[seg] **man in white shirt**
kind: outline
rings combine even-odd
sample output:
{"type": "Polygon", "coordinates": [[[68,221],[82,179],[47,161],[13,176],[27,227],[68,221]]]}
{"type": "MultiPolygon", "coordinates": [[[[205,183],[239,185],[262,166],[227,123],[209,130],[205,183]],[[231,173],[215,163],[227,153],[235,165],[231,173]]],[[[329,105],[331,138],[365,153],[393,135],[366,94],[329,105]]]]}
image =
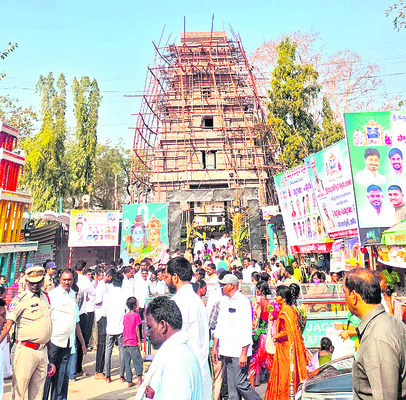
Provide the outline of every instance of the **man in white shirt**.
{"type": "Polygon", "coordinates": [[[125,296],[127,296],[127,300],[130,297],[134,296],[134,276],[135,272],[132,266],[126,266],[124,269],[124,276],[122,288],[125,296]]]}
{"type": "Polygon", "coordinates": [[[182,327],[182,316],[178,306],[167,297],[162,296],[154,299],[149,303],[146,312],[146,320],[149,338],[153,348],[158,350],[136,395],[135,400],[144,400],[153,398],[155,400],[204,400],[202,378],[199,363],[194,352],[187,343],[187,337],[182,327]]]}
{"type": "Polygon", "coordinates": [[[355,176],[355,180],[358,185],[368,186],[373,184],[377,185],[381,185],[385,183],[387,179],[377,171],[380,165],[380,154],[378,150],[374,148],[366,148],[364,155],[365,168],[357,173],[355,176]]]}
{"type": "Polygon", "coordinates": [[[105,364],[104,373],[106,382],[111,383],[111,356],[115,341],[117,340],[119,349],[119,353],[120,379],[125,383],[124,374],[123,347],[123,333],[124,327],[123,322],[126,305],[126,299],[123,293],[122,287],[123,275],[114,271],[111,281],[108,285],[108,288],[104,300],[106,308],[107,321],[106,330],[106,343],[105,364]]]}
{"type": "MultiPolygon", "coordinates": [[[[149,293],[149,287],[148,272],[148,268],[144,267],[140,272],[140,278],[134,282],[134,295],[138,302],[139,311],[138,312],[140,316],[142,321],[144,322],[144,310],[147,300],[149,293]]],[[[143,324],[139,325],[141,341],[143,338],[142,325],[143,324]]]]}
{"type": "Polygon", "coordinates": [[[249,258],[245,258],[243,261],[243,268],[244,266],[243,273],[243,283],[249,284],[251,281],[252,272],[256,271],[255,270],[249,258]]]}
{"type": "MultiPolygon", "coordinates": [[[[80,320],[79,322],[82,333],[84,334],[87,332],[88,324],[88,319],[86,305],[86,297],[90,295],[95,297],[96,293],[97,280],[96,278],[93,286],[91,282],[87,276],[83,275],[83,271],[86,265],[86,261],[80,261],[75,265],[75,270],[78,275],[77,285],[84,294],[85,298],[79,310],[79,316],[80,320]]],[[[83,360],[83,355],[81,346],[78,346],[76,370],[76,374],[83,374],[82,364],[83,360]]],[[[84,336],[86,346],[87,348],[90,337],[84,336]]]]}
{"type": "Polygon", "coordinates": [[[197,254],[197,251],[200,251],[202,254],[204,247],[204,242],[198,238],[197,237],[197,241],[194,244],[194,254],[197,254]]]}
{"type": "MultiPolygon", "coordinates": [[[[49,362],[55,365],[56,371],[54,375],[46,378],[44,392],[44,399],[48,399],[49,391],[51,389],[51,400],[55,400],[63,398],[63,382],[68,383],[67,374],[68,374],[67,367],[71,352],[72,341],[74,330],[79,340],[84,354],[86,354],[86,347],[79,324],[79,319],[76,310],[76,303],[73,295],[70,294],[73,281],[73,274],[71,270],[64,270],[61,275],[59,286],[52,290],[48,294],[51,306],[52,334],[48,350],[49,362]]],[[[67,395],[67,385],[65,391],[67,395]]]]}
{"type": "Polygon", "coordinates": [[[96,362],[95,367],[95,379],[104,379],[105,350],[106,346],[106,326],[107,322],[106,311],[106,305],[104,300],[107,290],[106,282],[107,283],[111,281],[114,270],[110,270],[105,274],[102,266],[96,269],[96,273],[98,277],[98,284],[96,288],[95,309],[95,315],[97,327],[97,332],[98,336],[97,341],[96,362]]]}
{"type": "Polygon", "coordinates": [[[359,215],[359,222],[361,227],[389,227],[393,225],[393,211],[389,209],[387,205],[385,205],[384,198],[381,187],[377,185],[373,184],[368,186],[366,193],[368,199],[370,204],[365,206],[360,210],[359,215]]]}
{"type": "Polygon", "coordinates": [[[184,257],[176,257],[168,262],[166,272],[166,280],[170,293],[177,293],[173,298],[182,313],[183,324],[181,329],[186,333],[189,345],[193,350],[199,361],[203,380],[203,388],[204,400],[211,400],[212,396],[212,384],[208,362],[209,346],[209,336],[208,321],[205,309],[204,304],[199,297],[194,291],[190,282],[193,276],[191,264],[184,257]]]}
{"type": "Polygon", "coordinates": [[[208,263],[205,267],[206,275],[207,295],[209,296],[213,290],[215,290],[218,286],[218,278],[216,272],[216,265],[213,263],[208,263]]]}
{"type": "Polygon", "coordinates": [[[252,354],[252,318],[250,301],[238,291],[238,281],[237,277],[231,274],[226,274],[219,282],[223,295],[227,296],[221,300],[217,323],[214,333],[214,338],[212,352],[212,357],[213,363],[217,363],[219,359],[219,355],[225,358],[227,373],[228,388],[229,400],[239,400],[241,395],[244,399],[255,400],[261,400],[260,396],[252,387],[248,378],[249,358],[252,354]]]}

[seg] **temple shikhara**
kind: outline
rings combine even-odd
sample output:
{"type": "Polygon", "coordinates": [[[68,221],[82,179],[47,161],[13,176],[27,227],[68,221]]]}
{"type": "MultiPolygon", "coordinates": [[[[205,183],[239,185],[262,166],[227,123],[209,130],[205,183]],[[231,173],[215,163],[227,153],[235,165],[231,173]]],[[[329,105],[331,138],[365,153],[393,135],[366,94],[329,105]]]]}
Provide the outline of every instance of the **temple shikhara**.
{"type": "MultiPolygon", "coordinates": [[[[223,202],[223,212],[234,203],[236,198],[257,208],[266,204],[269,199],[267,184],[272,166],[269,157],[269,148],[277,145],[268,142],[265,147],[260,131],[265,119],[254,78],[239,35],[229,39],[225,31],[181,33],[179,44],[155,45],[156,53],[153,65],[149,67],[143,96],[135,128],[131,177],[131,203],[168,202],[171,222],[176,222],[179,211],[202,209],[219,209],[223,202]]],[[[256,221],[250,221],[250,237],[254,236],[252,228],[256,221]]],[[[173,244],[180,238],[172,232],[173,244]]],[[[208,221],[217,221],[214,213],[208,221]]]]}

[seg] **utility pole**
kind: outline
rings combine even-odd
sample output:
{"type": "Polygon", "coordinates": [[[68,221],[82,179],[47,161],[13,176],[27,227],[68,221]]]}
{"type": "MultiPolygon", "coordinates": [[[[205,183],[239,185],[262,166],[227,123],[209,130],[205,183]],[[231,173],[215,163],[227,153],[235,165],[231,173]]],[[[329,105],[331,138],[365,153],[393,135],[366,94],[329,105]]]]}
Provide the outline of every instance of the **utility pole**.
{"type": "Polygon", "coordinates": [[[119,175],[115,174],[115,200],[114,204],[115,208],[113,209],[118,210],[118,176],[119,175]]]}

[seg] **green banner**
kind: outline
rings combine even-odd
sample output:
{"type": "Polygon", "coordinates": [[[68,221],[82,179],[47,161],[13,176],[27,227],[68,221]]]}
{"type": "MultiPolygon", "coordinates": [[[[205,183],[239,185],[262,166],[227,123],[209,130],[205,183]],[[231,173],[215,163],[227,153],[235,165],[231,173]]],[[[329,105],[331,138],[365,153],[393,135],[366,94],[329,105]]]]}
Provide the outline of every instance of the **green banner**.
{"type": "Polygon", "coordinates": [[[344,115],[347,141],[351,165],[358,219],[361,244],[364,245],[381,243],[382,232],[386,229],[406,218],[406,208],[404,197],[406,190],[406,168],[403,161],[406,150],[406,112],[399,112],[384,111],[378,112],[347,113],[344,115]]]}
{"type": "Polygon", "coordinates": [[[324,227],[331,239],[350,237],[358,235],[358,228],[351,171],[346,141],[342,140],[327,148],[305,159],[305,163],[308,171],[324,227]]]}

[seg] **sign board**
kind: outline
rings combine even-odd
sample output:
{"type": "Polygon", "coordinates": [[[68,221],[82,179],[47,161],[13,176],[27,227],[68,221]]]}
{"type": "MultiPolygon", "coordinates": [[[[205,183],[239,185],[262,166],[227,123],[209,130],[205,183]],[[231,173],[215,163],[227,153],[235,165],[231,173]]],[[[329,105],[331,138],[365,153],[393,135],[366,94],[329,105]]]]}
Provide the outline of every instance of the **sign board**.
{"type": "Polygon", "coordinates": [[[194,209],[194,213],[197,214],[220,214],[225,212],[224,202],[218,202],[215,201],[211,202],[202,202],[197,204],[199,205],[195,205],[194,209]]]}
{"type": "Polygon", "coordinates": [[[381,244],[382,231],[406,218],[405,196],[406,192],[406,167],[403,160],[406,155],[406,112],[399,112],[383,111],[381,112],[371,112],[349,113],[344,114],[346,135],[353,179],[361,245],[381,244]]]}
{"type": "Polygon", "coordinates": [[[77,210],[72,210],[71,213],[68,244],[69,247],[87,247],[116,246],[118,245],[119,223],[120,211],[99,211],[77,210]]]}
{"type": "Polygon", "coordinates": [[[353,187],[350,165],[347,146],[345,140],[343,140],[305,159],[305,163],[309,174],[318,207],[324,226],[329,238],[334,239],[345,237],[358,236],[358,228],[353,187]]]}
{"type": "Polygon", "coordinates": [[[278,197],[289,245],[293,253],[329,252],[331,248],[332,242],[328,237],[322,222],[306,166],[303,164],[274,177],[278,197]]]}
{"type": "Polygon", "coordinates": [[[279,214],[280,214],[278,205],[272,205],[268,206],[261,207],[263,219],[265,220],[269,220],[279,214]]]}
{"type": "Polygon", "coordinates": [[[128,264],[130,258],[134,258],[135,262],[139,262],[146,258],[151,258],[154,265],[163,261],[167,249],[168,239],[168,228],[167,203],[151,203],[149,204],[136,204],[123,206],[122,238],[121,247],[121,258],[123,259],[124,265],[128,264]]]}
{"type": "Polygon", "coordinates": [[[345,318],[323,319],[312,319],[308,318],[307,320],[305,329],[302,335],[306,347],[320,347],[320,342],[322,338],[326,336],[327,330],[334,329],[334,323],[340,323],[345,324],[348,320],[345,318]]]}
{"type": "Polygon", "coordinates": [[[51,244],[45,244],[41,245],[38,245],[38,248],[36,252],[32,253],[30,253],[29,260],[28,262],[33,263],[37,263],[41,264],[48,260],[48,259],[53,260],[53,249],[51,244]]]}
{"type": "Polygon", "coordinates": [[[363,266],[362,258],[362,254],[360,248],[358,237],[348,238],[349,239],[339,240],[335,241],[332,247],[332,256],[330,262],[330,272],[334,272],[347,271],[352,268],[359,267],[363,266]]]}

